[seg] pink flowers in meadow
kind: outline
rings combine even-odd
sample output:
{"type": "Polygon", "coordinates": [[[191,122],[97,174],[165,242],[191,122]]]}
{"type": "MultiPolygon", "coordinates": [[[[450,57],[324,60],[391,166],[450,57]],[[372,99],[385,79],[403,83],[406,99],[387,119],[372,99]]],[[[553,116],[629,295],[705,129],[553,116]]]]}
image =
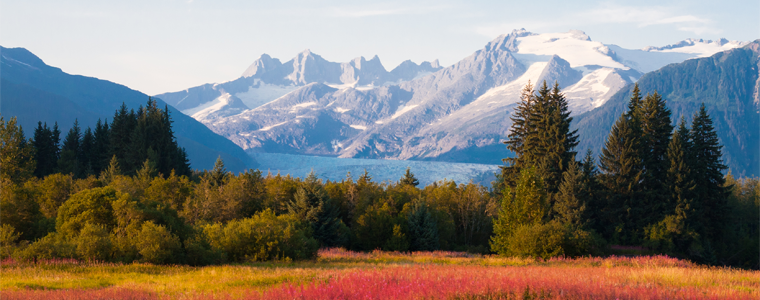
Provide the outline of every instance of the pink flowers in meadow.
{"type": "MultiPolygon", "coordinates": [[[[287,273],[311,270],[317,275],[305,281],[292,281],[266,286],[250,286],[235,290],[224,288],[214,292],[198,290],[170,294],[141,285],[123,285],[97,289],[37,290],[27,288],[1,291],[2,299],[38,299],[45,300],[68,299],[306,299],[320,300],[325,299],[579,299],[760,299],[760,272],[725,268],[699,266],[689,262],[665,256],[614,257],[602,258],[554,258],[546,260],[507,258],[444,251],[409,253],[375,251],[367,253],[347,251],[339,249],[320,250],[318,260],[293,264],[284,263],[267,267],[254,264],[240,267],[269,272],[276,270],[287,273]]],[[[51,261],[50,264],[78,264],[73,261],[51,261]]],[[[219,276],[235,276],[232,274],[219,274],[219,276]]],[[[108,265],[118,270],[118,265],[108,265]]]]}

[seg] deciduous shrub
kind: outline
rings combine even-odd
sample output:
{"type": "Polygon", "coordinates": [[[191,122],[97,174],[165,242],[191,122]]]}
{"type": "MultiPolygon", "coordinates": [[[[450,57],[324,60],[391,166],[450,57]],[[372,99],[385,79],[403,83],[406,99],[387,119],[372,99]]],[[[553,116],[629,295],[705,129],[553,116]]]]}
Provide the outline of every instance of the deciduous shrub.
{"type": "Polygon", "coordinates": [[[215,223],[204,227],[204,233],[213,249],[225,252],[229,260],[238,262],[249,261],[257,261],[275,259],[307,259],[315,257],[318,249],[318,242],[311,236],[310,227],[305,223],[291,215],[283,215],[277,216],[268,209],[249,218],[231,221],[226,224],[215,223]]]}

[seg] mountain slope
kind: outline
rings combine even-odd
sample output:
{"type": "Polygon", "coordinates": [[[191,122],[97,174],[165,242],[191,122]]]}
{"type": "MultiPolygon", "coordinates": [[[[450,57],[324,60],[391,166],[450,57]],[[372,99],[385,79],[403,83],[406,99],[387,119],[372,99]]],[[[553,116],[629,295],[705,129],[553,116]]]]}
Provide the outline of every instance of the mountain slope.
{"type": "MultiPolygon", "coordinates": [[[[688,60],[681,63],[669,65],[641,77],[638,82],[640,88],[644,93],[656,91],[663,95],[673,113],[674,123],[684,115],[689,122],[703,101],[712,117],[720,139],[723,145],[724,163],[729,166],[735,175],[744,176],[756,176],[760,175],[760,101],[760,39],[744,47],[721,52],[709,57],[688,60]]],[[[577,117],[572,127],[579,129],[581,143],[578,149],[591,149],[598,152],[601,148],[613,123],[625,110],[633,85],[629,85],[622,89],[601,107],[577,117]]]]}
{"type": "MultiPolygon", "coordinates": [[[[78,119],[81,125],[94,127],[96,119],[111,119],[117,108],[124,102],[130,108],[136,109],[148,101],[147,95],[112,82],[89,77],[67,74],[57,68],[46,65],[43,61],[24,48],[0,48],[0,100],[0,112],[6,117],[17,116],[20,125],[24,127],[30,136],[38,121],[47,122],[50,127],[56,120],[64,133],[72,126],[74,119],[78,119]]],[[[241,148],[228,140],[214,133],[202,124],[169,106],[172,118],[174,122],[173,127],[180,146],[185,147],[191,162],[191,168],[211,169],[217,156],[221,156],[230,170],[241,171],[256,164],[241,148]]],[[[159,106],[165,106],[163,102],[159,100],[159,106]]]]}
{"type": "Polygon", "coordinates": [[[264,54],[246,69],[240,78],[220,84],[208,84],[181,91],[161,94],[156,96],[196,119],[203,122],[211,122],[218,118],[239,114],[244,110],[256,108],[306,85],[313,83],[326,84],[336,88],[354,88],[365,89],[412,80],[416,77],[442,69],[437,62],[424,62],[418,65],[410,61],[405,61],[390,72],[385,69],[377,56],[367,60],[362,56],[345,63],[337,63],[328,61],[307,49],[283,64],[277,59],[264,54]],[[236,100],[234,105],[228,104],[230,98],[236,100]],[[206,113],[198,114],[201,110],[206,113]]]}
{"type": "Polygon", "coordinates": [[[642,76],[642,70],[654,69],[746,44],[741,42],[691,40],[666,47],[628,50],[594,41],[582,31],[536,34],[521,29],[496,38],[471,55],[448,67],[442,68],[435,63],[417,65],[406,61],[390,72],[386,72],[376,57],[369,60],[359,58],[347,63],[332,63],[309,51],[304,51],[286,63],[264,55],[249,67],[241,78],[226,83],[202,86],[160,96],[242,147],[250,151],[363,158],[430,160],[499,164],[504,156],[509,155],[501,143],[506,138],[511,124],[510,115],[519,99],[521,89],[528,83],[557,82],[564,91],[573,115],[578,115],[601,107],[616,93],[642,76]],[[246,110],[239,102],[252,109],[246,110]]]}

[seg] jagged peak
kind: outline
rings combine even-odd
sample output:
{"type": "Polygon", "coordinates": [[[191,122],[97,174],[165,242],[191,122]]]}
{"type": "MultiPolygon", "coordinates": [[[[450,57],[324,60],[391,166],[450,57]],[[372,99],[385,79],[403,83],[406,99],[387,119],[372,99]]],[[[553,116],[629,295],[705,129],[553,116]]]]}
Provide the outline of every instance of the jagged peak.
{"type": "Polygon", "coordinates": [[[273,58],[264,52],[260,57],[256,60],[243,72],[242,77],[250,77],[270,70],[279,67],[281,64],[280,60],[276,58],[273,58]]]}
{"type": "Polygon", "coordinates": [[[516,38],[521,37],[535,35],[535,34],[528,31],[523,28],[519,29],[514,29],[511,33],[507,34],[503,34],[499,36],[495,39],[488,43],[485,47],[486,51],[502,50],[511,51],[517,51],[516,44],[516,38]]]}

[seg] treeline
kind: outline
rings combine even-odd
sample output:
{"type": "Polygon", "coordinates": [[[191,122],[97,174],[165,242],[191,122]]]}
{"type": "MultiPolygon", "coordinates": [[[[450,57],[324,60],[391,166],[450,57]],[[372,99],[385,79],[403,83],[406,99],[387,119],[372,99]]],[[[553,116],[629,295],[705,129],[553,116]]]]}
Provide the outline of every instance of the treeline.
{"type": "Polygon", "coordinates": [[[168,174],[173,170],[179,175],[190,175],[191,171],[185,150],[178,145],[171,128],[171,119],[167,108],[159,109],[155,100],[149,99],[147,105],[136,110],[128,110],[124,104],[115,113],[111,122],[98,120],[94,130],[89,127],[83,131],[77,120],[61,142],[61,133],[56,122],[51,129],[40,121],[34,132],[32,143],[36,165],[34,175],[39,178],[55,173],[72,174],[77,178],[85,178],[91,175],[97,175],[107,168],[111,159],[115,156],[125,174],[133,175],[147,158],[161,174],[168,174]]]}
{"type": "MultiPolygon", "coordinates": [[[[127,173],[117,155],[112,157],[98,175],[76,176],[71,172],[35,177],[37,151],[34,139],[26,140],[20,127],[12,120],[0,122],[3,141],[2,193],[0,210],[2,255],[28,260],[59,257],[107,261],[202,264],[277,259],[305,259],[314,257],[319,247],[340,247],[369,251],[376,249],[400,251],[418,251],[444,249],[487,253],[492,221],[497,205],[496,199],[484,186],[444,181],[422,188],[409,169],[398,182],[375,182],[366,172],[353,179],[350,174],[341,181],[321,181],[313,173],[303,179],[251,170],[235,175],[225,170],[222,160],[218,160],[213,170],[194,172],[187,177],[172,170],[163,174],[148,157],[132,174],[127,173]]],[[[109,138],[114,138],[113,122],[109,138]]]]}
{"type": "MultiPolygon", "coordinates": [[[[721,173],[720,146],[704,109],[694,117],[690,130],[683,121],[674,132],[664,100],[656,93],[642,99],[637,91],[632,98],[630,109],[614,126],[598,164],[589,152],[578,162],[573,148],[578,144],[565,99],[558,87],[550,90],[545,84],[535,92],[529,85],[524,91],[520,106],[513,114],[514,125],[506,147],[517,155],[507,161],[492,190],[479,185],[441,181],[422,187],[409,169],[397,182],[375,182],[367,172],[355,178],[349,173],[342,181],[322,181],[312,174],[303,179],[251,170],[236,175],[226,171],[220,159],[212,170],[189,172],[184,154],[177,146],[158,147],[152,134],[163,132],[172,141],[169,114],[151,104],[156,122],[169,128],[151,131],[137,128],[164,128],[159,126],[134,125],[131,130],[116,130],[117,117],[107,128],[110,153],[101,157],[97,151],[81,160],[84,174],[61,168],[62,152],[52,175],[39,171],[42,148],[36,137],[27,141],[14,119],[0,122],[2,165],[0,169],[0,243],[2,256],[28,260],[62,257],[105,261],[202,264],[278,259],[306,259],[314,257],[319,247],[338,247],[367,251],[378,249],[400,251],[451,250],[533,257],[602,255],[610,253],[610,245],[639,246],[649,253],[664,253],[708,263],[758,268],[758,211],[760,207],[760,186],[757,179],[736,180],[721,173]],[[122,144],[136,152],[121,152],[113,144],[127,136],[131,138],[122,144]],[[146,143],[135,143],[143,131],[146,143]],[[92,157],[99,157],[93,168],[92,157]]],[[[123,106],[116,115],[139,121],[149,107],[132,114],[123,106]]]]}

